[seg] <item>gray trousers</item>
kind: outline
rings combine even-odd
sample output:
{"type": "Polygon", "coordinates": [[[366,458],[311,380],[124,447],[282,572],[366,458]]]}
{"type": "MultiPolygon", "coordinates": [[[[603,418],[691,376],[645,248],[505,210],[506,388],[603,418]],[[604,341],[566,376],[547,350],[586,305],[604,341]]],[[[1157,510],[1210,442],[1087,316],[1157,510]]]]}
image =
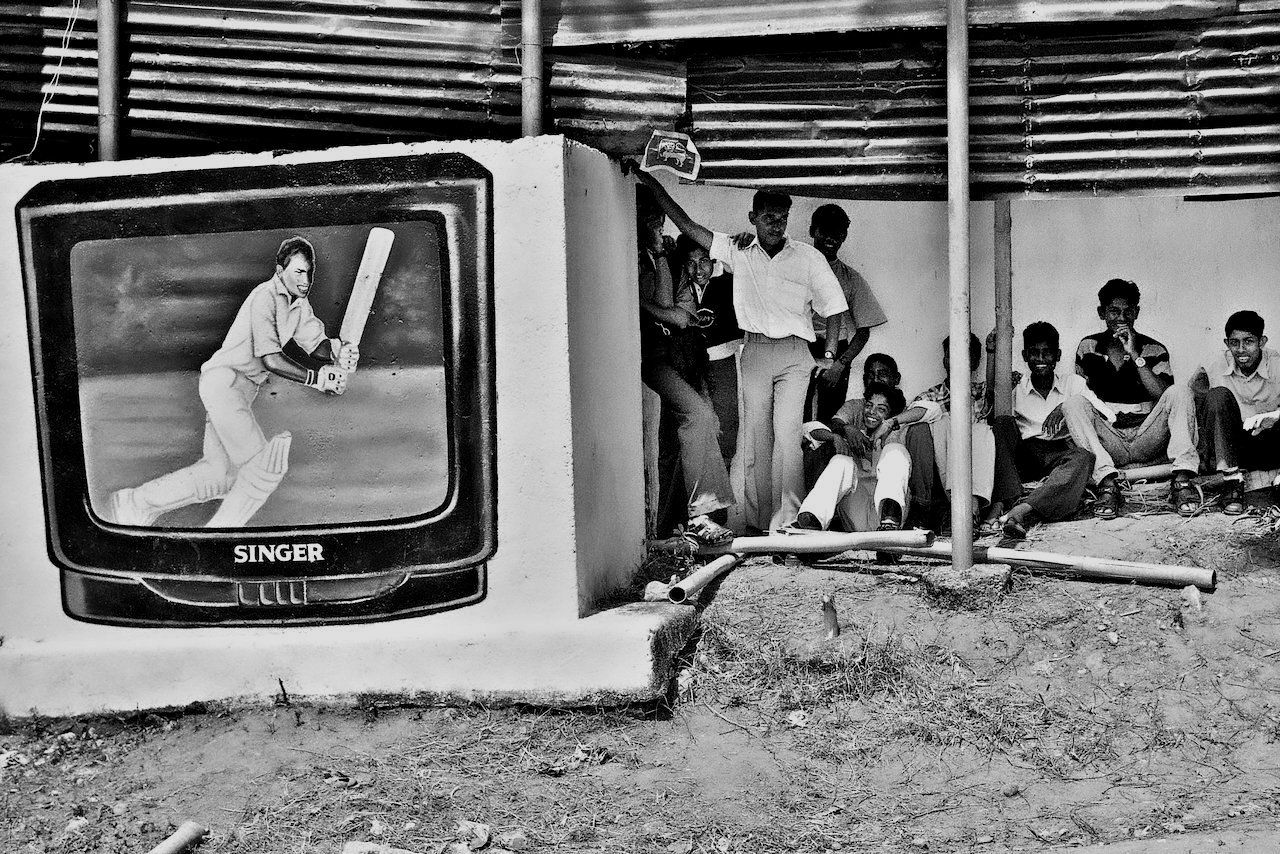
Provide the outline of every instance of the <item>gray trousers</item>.
{"type": "Polygon", "coordinates": [[[1062,408],[1071,437],[1076,445],[1093,453],[1095,460],[1092,479],[1095,484],[1116,473],[1118,466],[1157,463],[1170,459],[1176,469],[1197,474],[1200,462],[1198,450],[1194,397],[1187,386],[1174,385],[1165,391],[1141,425],[1131,428],[1115,429],[1085,398],[1077,396],[1067,398],[1062,408]]]}
{"type": "Polygon", "coordinates": [[[815,364],[806,341],[798,337],[775,339],[756,333],[746,333],[741,359],[743,414],[741,429],[744,475],[744,512],[746,524],[765,531],[778,529],[796,517],[803,497],[804,475],[801,441],[804,407],[810,374],[815,364]]]}

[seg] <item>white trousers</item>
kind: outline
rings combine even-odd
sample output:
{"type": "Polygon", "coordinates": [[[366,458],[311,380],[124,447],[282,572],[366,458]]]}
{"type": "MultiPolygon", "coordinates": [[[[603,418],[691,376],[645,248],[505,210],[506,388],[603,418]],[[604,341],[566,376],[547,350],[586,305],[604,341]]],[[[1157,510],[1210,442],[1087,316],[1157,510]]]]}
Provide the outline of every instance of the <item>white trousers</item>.
{"type": "Polygon", "coordinates": [[[819,520],[824,530],[829,528],[837,511],[846,527],[851,532],[876,530],[879,524],[879,505],[885,499],[896,501],[905,515],[908,504],[908,484],[911,468],[910,457],[904,445],[894,442],[885,445],[872,473],[860,471],[858,461],[848,455],[836,455],[827,466],[809,494],[800,505],[799,512],[809,512],[819,520]]]}

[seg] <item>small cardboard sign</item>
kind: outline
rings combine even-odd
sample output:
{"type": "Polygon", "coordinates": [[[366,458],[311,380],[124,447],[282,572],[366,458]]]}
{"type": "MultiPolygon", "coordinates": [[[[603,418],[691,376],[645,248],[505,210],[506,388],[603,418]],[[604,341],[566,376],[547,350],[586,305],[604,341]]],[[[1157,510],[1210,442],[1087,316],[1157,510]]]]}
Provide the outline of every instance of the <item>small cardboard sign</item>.
{"type": "Polygon", "coordinates": [[[672,131],[654,130],[645,148],[641,169],[647,172],[666,171],[688,180],[695,180],[700,170],[701,160],[695,145],[688,135],[672,131]]]}

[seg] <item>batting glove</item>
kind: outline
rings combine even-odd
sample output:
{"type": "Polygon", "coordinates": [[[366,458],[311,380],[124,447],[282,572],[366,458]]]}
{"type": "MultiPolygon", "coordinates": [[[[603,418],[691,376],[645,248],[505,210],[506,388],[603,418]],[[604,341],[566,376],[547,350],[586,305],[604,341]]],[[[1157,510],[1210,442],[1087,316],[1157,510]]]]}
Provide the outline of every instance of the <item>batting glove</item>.
{"type": "Polygon", "coordinates": [[[359,358],[359,347],[353,342],[342,342],[334,359],[334,365],[344,371],[350,373],[356,370],[359,358]]]}
{"type": "Polygon", "coordinates": [[[327,394],[340,395],[345,391],[347,383],[347,372],[338,367],[333,366],[309,371],[305,385],[327,394]]]}

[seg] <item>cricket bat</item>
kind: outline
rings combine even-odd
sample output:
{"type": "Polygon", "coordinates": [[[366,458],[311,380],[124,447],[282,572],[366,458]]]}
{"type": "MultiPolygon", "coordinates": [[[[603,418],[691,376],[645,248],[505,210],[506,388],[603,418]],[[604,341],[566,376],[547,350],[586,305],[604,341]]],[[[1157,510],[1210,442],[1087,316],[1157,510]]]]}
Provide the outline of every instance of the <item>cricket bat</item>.
{"type": "Polygon", "coordinates": [[[338,336],[343,342],[359,344],[394,241],[395,234],[387,228],[375,227],[370,230],[338,336]]]}

